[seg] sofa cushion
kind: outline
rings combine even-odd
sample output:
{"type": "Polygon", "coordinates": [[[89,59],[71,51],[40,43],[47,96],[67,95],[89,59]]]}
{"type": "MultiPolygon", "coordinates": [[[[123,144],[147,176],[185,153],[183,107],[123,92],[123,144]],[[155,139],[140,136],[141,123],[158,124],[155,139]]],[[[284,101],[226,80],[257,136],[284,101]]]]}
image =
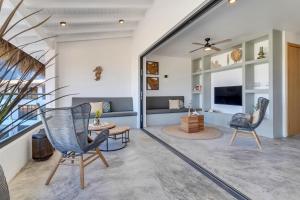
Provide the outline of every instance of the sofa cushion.
{"type": "Polygon", "coordinates": [[[176,109],[176,110],[180,109],[180,100],[169,100],[169,109],[176,109]]]}
{"type": "Polygon", "coordinates": [[[83,103],[98,102],[105,102],[103,101],[110,102],[111,104],[111,112],[118,112],[129,111],[133,111],[133,102],[132,97],[92,97],[73,97],[72,100],[72,105],[75,106],[83,103]]]}
{"type": "Polygon", "coordinates": [[[172,110],[168,109],[151,109],[147,110],[147,114],[158,114],[173,113],[177,113],[188,112],[188,108],[184,108],[180,109],[170,109],[172,110]]]}
{"type": "Polygon", "coordinates": [[[102,114],[103,110],[103,102],[90,102],[91,109],[91,113],[96,113],[96,111],[100,111],[102,114]]]}
{"type": "Polygon", "coordinates": [[[147,97],[146,100],[146,108],[147,110],[152,109],[168,109],[169,107],[169,100],[182,100],[184,103],[184,96],[155,96],[151,97],[147,97]]]}
{"type": "MultiPolygon", "coordinates": [[[[118,117],[134,116],[137,116],[137,112],[131,111],[125,111],[121,112],[115,112],[103,113],[101,117],[102,118],[118,117]]],[[[96,115],[92,114],[91,113],[90,118],[94,118],[95,116],[96,115]]]]}
{"type": "Polygon", "coordinates": [[[111,112],[111,107],[110,102],[104,101],[103,104],[103,113],[106,113],[111,112]]]}

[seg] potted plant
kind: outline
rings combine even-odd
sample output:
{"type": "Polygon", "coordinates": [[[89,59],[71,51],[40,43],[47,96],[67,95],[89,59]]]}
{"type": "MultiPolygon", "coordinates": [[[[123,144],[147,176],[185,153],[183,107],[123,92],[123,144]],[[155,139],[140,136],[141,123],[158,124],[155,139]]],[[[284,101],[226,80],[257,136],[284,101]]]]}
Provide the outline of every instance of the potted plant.
{"type": "Polygon", "coordinates": [[[102,111],[101,110],[97,110],[95,113],[94,125],[100,125],[100,118],[102,114],[102,111]]]}

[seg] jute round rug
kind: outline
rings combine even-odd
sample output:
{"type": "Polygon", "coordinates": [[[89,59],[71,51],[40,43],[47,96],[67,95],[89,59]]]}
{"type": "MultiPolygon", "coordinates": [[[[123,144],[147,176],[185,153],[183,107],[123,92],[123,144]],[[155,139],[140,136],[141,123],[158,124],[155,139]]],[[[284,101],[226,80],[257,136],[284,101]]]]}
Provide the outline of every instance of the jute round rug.
{"type": "Polygon", "coordinates": [[[223,135],[217,128],[211,127],[204,127],[206,128],[202,131],[194,133],[187,133],[182,130],[181,131],[180,125],[172,125],[170,126],[169,126],[162,128],[163,132],[164,132],[169,135],[172,136],[184,139],[197,140],[206,140],[215,139],[220,137],[223,135]]]}

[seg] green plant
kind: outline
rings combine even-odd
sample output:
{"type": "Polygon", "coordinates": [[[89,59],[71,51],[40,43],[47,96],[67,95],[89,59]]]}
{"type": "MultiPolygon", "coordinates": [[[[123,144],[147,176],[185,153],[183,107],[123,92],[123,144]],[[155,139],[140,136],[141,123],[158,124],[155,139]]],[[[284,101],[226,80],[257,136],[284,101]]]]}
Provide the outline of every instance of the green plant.
{"type": "MultiPolygon", "coordinates": [[[[28,95],[32,93],[38,87],[50,80],[57,77],[53,77],[48,79],[37,85],[33,86],[33,82],[36,78],[45,74],[46,67],[50,67],[52,62],[56,55],[47,60],[43,64],[40,60],[46,56],[47,52],[43,54],[37,59],[32,57],[33,54],[42,51],[36,51],[29,54],[25,53],[22,49],[26,47],[54,37],[54,36],[44,38],[17,46],[10,43],[11,40],[23,34],[44,24],[50,17],[48,17],[34,25],[28,28],[15,33],[13,32],[15,27],[26,19],[35,15],[42,10],[35,11],[29,14],[13,23],[12,20],[16,14],[17,11],[23,2],[23,0],[21,0],[14,8],[0,26],[0,100],[0,125],[14,113],[18,111],[17,105],[28,95]],[[22,72],[18,80],[13,80],[13,75],[18,72],[22,72]],[[8,34],[12,35],[8,39],[4,39],[8,34]]],[[[0,127],[0,139],[10,131],[26,121],[36,116],[31,115],[39,108],[36,108],[7,125],[0,127]]],[[[65,87],[61,87],[51,91],[46,94],[40,95],[23,105],[27,105],[40,98],[44,98],[46,95],[50,95],[65,87]]],[[[42,107],[58,99],[71,95],[69,94],[54,99],[40,106],[42,107]]],[[[4,0],[0,0],[0,11],[1,13],[4,0]]]]}
{"type": "Polygon", "coordinates": [[[101,110],[97,110],[95,113],[95,117],[98,118],[100,118],[102,114],[102,111],[101,110]]]}

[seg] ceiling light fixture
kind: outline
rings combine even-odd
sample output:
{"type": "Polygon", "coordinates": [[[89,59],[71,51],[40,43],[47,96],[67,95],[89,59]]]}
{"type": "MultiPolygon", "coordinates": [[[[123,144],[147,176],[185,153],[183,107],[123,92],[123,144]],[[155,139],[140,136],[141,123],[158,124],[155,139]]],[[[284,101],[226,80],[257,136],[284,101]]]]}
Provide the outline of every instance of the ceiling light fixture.
{"type": "Polygon", "coordinates": [[[229,5],[230,4],[233,4],[237,2],[237,0],[228,0],[229,5]]]}
{"type": "Polygon", "coordinates": [[[61,21],[60,24],[61,27],[65,27],[67,24],[67,22],[63,21],[61,21]]]}
{"type": "Polygon", "coordinates": [[[119,22],[120,24],[124,24],[125,22],[125,20],[124,19],[120,19],[119,22]]]}
{"type": "Polygon", "coordinates": [[[206,48],[205,46],[204,51],[211,51],[213,49],[209,46],[207,47],[206,48]]]}

